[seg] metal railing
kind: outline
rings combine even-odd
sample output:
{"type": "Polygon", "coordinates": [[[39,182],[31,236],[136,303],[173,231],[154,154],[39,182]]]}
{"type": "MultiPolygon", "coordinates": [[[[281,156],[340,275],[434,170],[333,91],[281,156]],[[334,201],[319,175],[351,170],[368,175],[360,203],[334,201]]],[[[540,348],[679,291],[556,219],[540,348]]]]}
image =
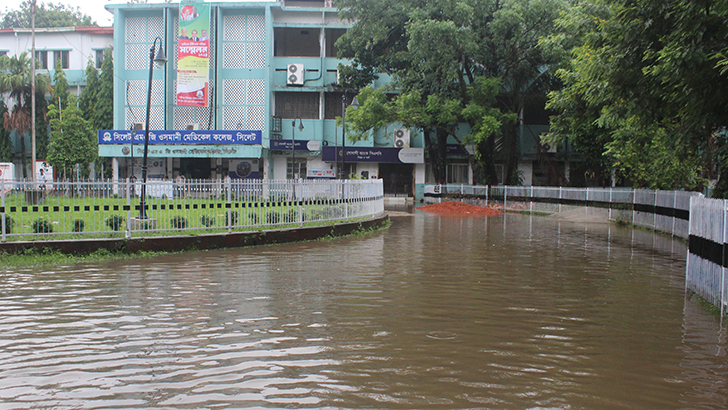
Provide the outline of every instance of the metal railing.
{"type": "Polygon", "coordinates": [[[635,225],[660,231],[684,238],[688,238],[690,197],[700,196],[699,192],[683,191],[667,191],[621,188],[514,186],[479,186],[451,184],[447,185],[426,185],[424,194],[432,198],[447,198],[460,200],[466,202],[483,202],[498,205],[508,209],[551,213],[578,208],[587,213],[601,214],[611,220],[620,218],[635,225]]]}
{"type": "Polygon", "coordinates": [[[28,181],[0,181],[0,228],[1,240],[35,240],[83,237],[147,236],[174,233],[218,232],[292,226],[319,225],[337,221],[369,217],[384,212],[382,180],[228,180],[187,180],[183,181],[151,180],[147,182],[146,219],[139,218],[141,182],[132,180],[118,181],[54,182],[43,183],[28,181]]]}

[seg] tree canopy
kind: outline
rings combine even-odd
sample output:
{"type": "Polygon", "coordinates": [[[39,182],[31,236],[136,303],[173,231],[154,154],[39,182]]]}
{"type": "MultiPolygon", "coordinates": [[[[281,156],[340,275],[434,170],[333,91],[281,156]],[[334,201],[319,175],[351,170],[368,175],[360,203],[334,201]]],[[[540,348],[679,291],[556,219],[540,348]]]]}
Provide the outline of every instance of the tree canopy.
{"type": "MultiPolygon", "coordinates": [[[[494,183],[496,155],[506,162],[506,181],[512,181],[516,175],[518,128],[517,118],[530,98],[545,93],[550,79],[547,68],[551,62],[539,46],[539,38],[552,33],[555,19],[566,4],[566,0],[468,0],[456,2],[441,0],[423,2],[408,0],[394,2],[387,0],[340,0],[341,16],[355,24],[338,41],[339,57],[351,59],[351,66],[342,70],[345,87],[361,88],[379,74],[392,75],[392,84],[400,93],[395,99],[403,98],[401,108],[415,109],[421,113],[430,111],[430,115],[418,117],[425,121],[413,125],[422,130],[436,179],[442,180],[442,162],[447,140],[454,137],[459,122],[467,123],[472,131],[466,140],[478,146],[478,160],[483,168],[483,182],[494,183]],[[490,87],[483,88],[480,78],[496,80],[500,87],[489,98],[473,98],[490,87]],[[495,106],[500,112],[491,111],[495,106]]],[[[407,121],[406,117],[399,116],[398,121],[407,121]]]]}
{"type": "MultiPolygon", "coordinates": [[[[35,27],[39,28],[62,27],[87,26],[97,26],[96,22],[89,16],[83,13],[80,7],[74,7],[60,3],[50,3],[36,3],[35,27]]],[[[31,16],[32,0],[25,0],[20,6],[18,10],[11,10],[4,14],[0,25],[0,29],[21,28],[31,28],[31,16]]]]}
{"type": "Polygon", "coordinates": [[[612,168],[619,170],[633,186],[663,189],[700,188],[705,180],[713,177],[719,154],[725,145],[721,136],[728,125],[728,77],[721,70],[720,52],[728,47],[728,1],[688,0],[591,0],[575,2],[575,6],[558,21],[560,33],[546,41],[552,45],[558,43],[571,52],[572,59],[557,73],[564,86],[562,90],[552,93],[549,104],[558,114],[552,118],[552,139],[557,141],[568,138],[590,163],[604,172],[612,168]]]}
{"type": "Polygon", "coordinates": [[[56,104],[49,106],[49,117],[52,130],[47,160],[63,177],[69,177],[69,173],[79,164],[80,176],[88,176],[89,166],[97,157],[98,144],[94,130],[82,116],[77,106],[76,96],[71,93],[68,97],[68,105],[61,114],[56,104]]]}

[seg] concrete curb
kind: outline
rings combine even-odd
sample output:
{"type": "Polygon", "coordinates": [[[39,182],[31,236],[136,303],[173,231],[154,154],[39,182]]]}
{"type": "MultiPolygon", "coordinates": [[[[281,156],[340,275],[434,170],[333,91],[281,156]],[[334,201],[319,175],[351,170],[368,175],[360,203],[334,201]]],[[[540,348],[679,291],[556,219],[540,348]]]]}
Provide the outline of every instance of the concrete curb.
{"type": "Polygon", "coordinates": [[[348,235],[358,230],[366,230],[385,226],[390,217],[386,212],[364,220],[312,227],[277,229],[227,233],[195,235],[184,235],[153,237],[125,238],[101,238],[70,240],[25,241],[0,243],[0,252],[13,254],[22,252],[27,249],[52,249],[68,254],[87,254],[103,249],[115,252],[133,253],[143,251],[164,251],[175,252],[187,250],[203,250],[240,247],[314,240],[330,236],[343,236],[348,235]]]}

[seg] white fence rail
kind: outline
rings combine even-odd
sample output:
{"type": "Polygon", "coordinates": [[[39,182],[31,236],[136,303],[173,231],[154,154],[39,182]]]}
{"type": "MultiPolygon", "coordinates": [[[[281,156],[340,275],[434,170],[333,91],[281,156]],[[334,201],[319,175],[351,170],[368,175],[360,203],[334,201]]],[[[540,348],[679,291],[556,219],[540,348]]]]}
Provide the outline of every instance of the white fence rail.
{"type": "Polygon", "coordinates": [[[690,198],[689,249],[686,272],[686,288],[696,293],[707,300],[712,304],[721,308],[721,314],[725,313],[728,291],[726,280],[728,260],[728,232],[725,219],[728,218],[728,201],[701,197],[690,198]]]}
{"type": "Polygon", "coordinates": [[[604,209],[607,219],[617,219],[612,210],[619,210],[618,215],[635,225],[661,231],[683,238],[688,238],[690,198],[701,194],[697,192],[681,191],[660,191],[640,189],[636,190],[621,188],[590,188],[519,186],[472,186],[452,184],[448,185],[430,185],[425,187],[425,196],[438,201],[442,198],[457,198],[461,200],[482,200],[501,203],[507,208],[517,203],[527,203],[530,211],[560,212],[564,206],[604,209]]]}
{"type": "Polygon", "coordinates": [[[2,241],[15,240],[41,240],[49,238],[135,236],[159,235],[166,231],[196,231],[217,232],[258,229],[264,227],[313,225],[372,216],[384,212],[382,180],[190,180],[179,182],[163,180],[151,180],[147,182],[146,219],[139,218],[141,181],[119,181],[67,182],[42,183],[27,181],[0,182],[0,237],[2,241]]]}

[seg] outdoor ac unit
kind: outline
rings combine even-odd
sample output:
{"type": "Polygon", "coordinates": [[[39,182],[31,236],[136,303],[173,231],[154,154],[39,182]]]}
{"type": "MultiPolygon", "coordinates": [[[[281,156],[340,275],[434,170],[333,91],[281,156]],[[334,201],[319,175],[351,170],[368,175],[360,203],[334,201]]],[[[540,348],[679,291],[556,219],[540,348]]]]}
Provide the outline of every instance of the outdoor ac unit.
{"type": "Polygon", "coordinates": [[[133,124],[133,129],[136,133],[136,131],[140,131],[144,129],[144,124],[138,122],[133,124]]]}
{"type": "Polygon", "coordinates": [[[410,147],[410,130],[406,129],[394,129],[394,147],[399,148],[406,148],[410,147]]]}
{"type": "Polygon", "coordinates": [[[304,85],[304,68],[303,64],[287,64],[287,85],[304,85]]]}
{"type": "Polygon", "coordinates": [[[190,123],[188,124],[187,124],[185,129],[188,131],[197,130],[199,130],[199,123],[190,123]]]}

